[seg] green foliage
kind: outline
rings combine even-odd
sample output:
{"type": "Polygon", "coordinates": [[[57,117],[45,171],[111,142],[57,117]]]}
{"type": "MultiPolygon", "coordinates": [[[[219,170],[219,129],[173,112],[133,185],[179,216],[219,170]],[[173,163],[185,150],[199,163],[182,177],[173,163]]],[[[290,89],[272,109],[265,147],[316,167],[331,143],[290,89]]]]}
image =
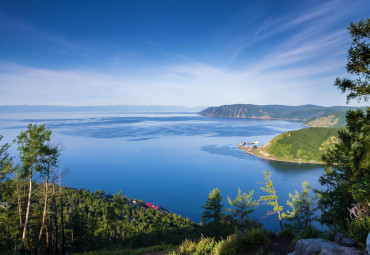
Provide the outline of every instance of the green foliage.
{"type": "Polygon", "coordinates": [[[211,228],[214,228],[216,236],[219,236],[221,232],[221,221],[223,214],[223,209],[222,211],[223,206],[221,203],[222,198],[220,194],[220,191],[216,188],[215,187],[209,194],[204,206],[201,207],[204,209],[201,219],[203,224],[211,228]]]}
{"type": "Polygon", "coordinates": [[[287,205],[292,209],[287,211],[287,213],[283,212],[282,215],[283,218],[286,218],[292,222],[295,229],[298,233],[312,225],[311,222],[315,220],[314,214],[317,209],[317,205],[318,195],[311,197],[309,193],[311,189],[308,182],[305,180],[302,184],[302,193],[295,191],[295,195],[288,193],[291,200],[287,200],[287,205]]]}
{"type": "MultiPolygon", "coordinates": [[[[6,144],[1,145],[0,150],[0,180],[1,182],[4,178],[5,180],[6,175],[9,174],[12,168],[12,161],[10,156],[9,155],[8,150],[10,146],[7,142],[6,144]]],[[[2,137],[4,136],[0,135],[0,141],[4,138],[2,137]]]]}
{"type": "Polygon", "coordinates": [[[341,79],[337,78],[334,84],[344,93],[348,91],[350,92],[347,96],[347,103],[352,99],[357,99],[359,102],[362,98],[365,102],[368,100],[370,92],[370,46],[369,42],[370,34],[370,18],[365,19],[361,19],[357,24],[352,22],[348,28],[352,38],[353,38],[353,42],[351,47],[348,52],[347,71],[349,74],[357,76],[356,80],[352,80],[345,78],[341,79]]]}
{"type": "MultiPolygon", "coordinates": [[[[120,192],[114,195],[106,195],[103,190],[93,193],[83,189],[62,188],[59,194],[59,187],[55,186],[56,169],[60,152],[59,147],[52,145],[50,141],[51,131],[44,127],[30,124],[17,138],[19,156],[21,164],[9,180],[1,180],[0,185],[0,253],[18,252],[20,247],[29,251],[38,251],[43,254],[54,253],[57,248],[61,249],[63,240],[68,253],[72,253],[112,248],[133,248],[153,245],[161,243],[178,244],[185,238],[197,238],[200,234],[200,226],[178,215],[144,207],[142,200],[135,203],[120,192]],[[43,179],[43,183],[36,183],[33,178],[37,172],[38,179],[43,179]]],[[[6,159],[2,169],[6,168],[10,159],[7,153],[8,144],[2,150],[1,158],[6,159]]]]}
{"type": "Polygon", "coordinates": [[[257,228],[249,230],[246,231],[238,232],[230,236],[225,240],[221,241],[215,250],[214,254],[221,255],[243,254],[253,249],[261,246],[268,241],[268,235],[266,231],[261,228],[257,228]]]}
{"type": "Polygon", "coordinates": [[[264,229],[260,228],[253,228],[248,230],[243,231],[239,231],[234,234],[229,236],[225,239],[223,239],[217,242],[214,238],[207,237],[203,237],[197,242],[189,240],[185,240],[179,247],[177,252],[171,253],[174,255],[185,255],[189,254],[198,255],[232,255],[243,254],[253,249],[260,247],[268,241],[268,233],[264,229]]]}
{"type": "MultiPolygon", "coordinates": [[[[312,128],[304,129],[293,131],[285,132],[276,137],[267,144],[262,150],[266,151],[272,156],[282,160],[300,160],[304,162],[317,161],[322,161],[322,156],[326,147],[325,144],[332,136],[337,137],[340,130],[340,128],[333,128],[316,127],[312,128]]],[[[331,144],[335,144],[334,140],[331,144]]]]}
{"type": "Polygon", "coordinates": [[[347,226],[349,237],[353,238],[354,239],[360,244],[364,247],[366,246],[366,239],[370,229],[370,216],[365,215],[356,219],[347,219],[347,226]]]}
{"type": "Polygon", "coordinates": [[[320,127],[345,127],[347,123],[346,122],[346,113],[344,112],[339,112],[327,115],[311,119],[302,124],[303,126],[320,127]]]}
{"type": "Polygon", "coordinates": [[[301,239],[317,238],[321,237],[322,233],[322,232],[315,227],[310,225],[306,226],[308,227],[303,228],[301,232],[299,234],[295,239],[297,241],[301,239]]]}
{"type": "MultiPolygon", "coordinates": [[[[319,203],[322,211],[321,223],[325,223],[349,232],[354,237],[363,243],[365,239],[360,236],[368,232],[369,228],[368,219],[369,219],[370,175],[370,109],[368,106],[365,111],[361,110],[352,111],[348,111],[346,117],[347,125],[347,129],[339,132],[339,143],[327,151],[323,156],[326,170],[324,175],[320,177],[320,183],[327,188],[318,192],[321,196],[319,203]],[[357,212],[354,220],[349,220],[350,215],[348,210],[356,208],[357,212]]],[[[352,22],[348,28],[352,37],[353,41],[352,45],[348,52],[347,72],[357,78],[354,80],[337,78],[334,85],[338,87],[343,93],[348,92],[347,99],[347,103],[353,99],[368,101],[370,90],[370,46],[369,42],[370,34],[370,18],[360,20],[357,24],[352,22]]]]}
{"type": "Polygon", "coordinates": [[[102,250],[89,252],[79,253],[81,255],[133,255],[146,254],[155,252],[159,252],[172,249],[175,248],[171,245],[161,244],[153,246],[144,248],[132,249],[118,249],[102,250]]]}
{"type": "Polygon", "coordinates": [[[204,237],[202,236],[198,242],[197,242],[187,239],[181,243],[182,244],[178,247],[178,251],[174,254],[183,255],[191,254],[194,255],[202,255],[211,254],[214,249],[218,244],[218,242],[213,238],[208,237],[204,237]]]}
{"type": "Polygon", "coordinates": [[[265,192],[269,194],[269,195],[264,196],[260,196],[258,203],[261,202],[264,204],[273,206],[273,210],[268,213],[268,215],[274,214],[278,214],[278,218],[280,223],[281,230],[283,230],[282,218],[281,213],[283,210],[283,206],[279,206],[278,201],[278,197],[274,188],[271,178],[271,172],[269,172],[263,171],[265,182],[265,187],[261,187],[261,189],[265,192]]]}
{"type": "Polygon", "coordinates": [[[21,178],[27,178],[33,175],[35,170],[36,171],[42,174],[46,171],[49,160],[46,158],[51,154],[52,150],[49,145],[51,135],[51,131],[45,128],[45,124],[40,126],[29,124],[26,130],[21,132],[17,139],[18,149],[19,153],[19,157],[22,164],[20,170],[21,170],[20,175],[21,178]]]}
{"type": "Polygon", "coordinates": [[[370,179],[370,108],[368,108],[366,113],[360,110],[356,111],[349,111],[347,114],[347,129],[339,132],[339,143],[325,153],[323,157],[326,169],[325,174],[319,178],[320,184],[328,188],[322,191],[318,191],[321,196],[319,203],[322,211],[321,222],[328,224],[336,224],[345,230],[345,223],[349,216],[347,208],[352,208],[352,204],[356,203],[360,207],[367,206],[368,200],[370,196],[370,191],[369,187],[370,179]]]}
{"type": "MultiPolygon", "coordinates": [[[[151,209],[147,209],[140,205],[133,204],[130,199],[120,196],[120,193],[113,195],[101,195],[97,193],[93,193],[83,189],[63,188],[63,200],[64,206],[66,241],[67,251],[72,252],[92,251],[110,247],[115,248],[133,248],[153,245],[161,243],[177,244],[186,238],[195,238],[199,236],[199,228],[195,223],[176,214],[166,213],[151,209]],[[124,240],[122,240],[122,230],[124,233],[124,240]]],[[[0,252],[8,249],[12,250],[19,241],[20,234],[16,202],[15,183],[13,180],[0,183],[0,191],[8,190],[7,194],[1,192],[1,196],[2,201],[10,201],[10,206],[0,210],[0,220],[10,224],[0,224],[0,252]]],[[[40,226],[42,209],[36,201],[41,194],[35,193],[34,197],[35,203],[33,217],[30,219],[31,223],[31,231],[40,230],[35,226],[40,226]]],[[[35,190],[42,191],[41,184],[34,183],[35,190]]],[[[31,243],[37,243],[37,234],[31,236],[31,243]]],[[[43,248],[45,244],[45,236],[43,236],[42,243],[43,248]]],[[[60,214],[58,214],[58,222],[60,222],[60,214]]]]}
{"type": "Polygon", "coordinates": [[[228,198],[228,202],[230,205],[235,207],[235,209],[228,209],[228,211],[231,211],[232,215],[240,219],[240,224],[244,229],[244,222],[243,218],[249,215],[252,211],[253,213],[254,209],[248,209],[257,205],[257,202],[254,200],[253,202],[253,198],[254,190],[250,190],[249,194],[244,193],[242,195],[239,187],[238,189],[238,194],[234,201],[232,201],[229,196],[228,198]]]}

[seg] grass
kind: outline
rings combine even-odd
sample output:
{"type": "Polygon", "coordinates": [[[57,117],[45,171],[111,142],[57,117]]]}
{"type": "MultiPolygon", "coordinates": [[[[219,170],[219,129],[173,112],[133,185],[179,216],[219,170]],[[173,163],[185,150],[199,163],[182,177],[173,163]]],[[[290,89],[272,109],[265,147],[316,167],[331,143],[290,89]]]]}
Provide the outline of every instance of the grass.
{"type": "Polygon", "coordinates": [[[171,245],[163,244],[159,244],[161,245],[157,245],[149,247],[144,248],[132,249],[123,249],[103,250],[82,253],[78,254],[80,255],[134,255],[145,254],[155,252],[159,252],[168,250],[175,249],[175,246],[171,245]]]}

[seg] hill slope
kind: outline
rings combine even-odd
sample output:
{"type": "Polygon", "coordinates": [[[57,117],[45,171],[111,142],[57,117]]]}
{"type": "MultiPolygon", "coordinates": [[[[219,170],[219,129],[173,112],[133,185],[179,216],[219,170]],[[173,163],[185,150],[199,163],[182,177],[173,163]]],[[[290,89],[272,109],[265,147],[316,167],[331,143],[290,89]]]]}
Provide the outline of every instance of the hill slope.
{"type": "Polygon", "coordinates": [[[210,117],[233,118],[245,118],[268,119],[280,119],[284,120],[307,121],[319,117],[337,113],[338,112],[344,112],[349,109],[355,109],[355,107],[337,106],[329,107],[325,107],[313,105],[292,106],[276,105],[263,105],[241,104],[236,104],[234,105],[225,105],[217,107],[210,107],[200,112],[199,111],[199,115],[210,117]]]}
{"type": "Polygon", "coordinates": [[[346,121],[346,113],[344,112],[338,112],[336,113],[327,115],[312,119],[312,120],[307,121],[301,125],[304,125],[302,126],[319,127],[345,127],[347,122],[346,121]]]}
{"type": "Polygon", "coordinates": [[[321,158],[323,154],[324,149],[337,143],[338,132],[341,128],[312,127],[312,128],[286,132],[279,135],[265,145],[254,150],[251,153],[257,156],[274,160],[286,161],[304,163],[320,163],[322,162],[321,158]]]}

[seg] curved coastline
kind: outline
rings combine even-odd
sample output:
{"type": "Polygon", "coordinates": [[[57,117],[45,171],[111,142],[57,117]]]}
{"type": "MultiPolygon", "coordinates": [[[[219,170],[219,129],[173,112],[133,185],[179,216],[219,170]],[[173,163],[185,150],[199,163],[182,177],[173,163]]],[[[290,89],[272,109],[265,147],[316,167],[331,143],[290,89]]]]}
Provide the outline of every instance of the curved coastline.
{"type": "Polygon", "coordinates": [[[293,160],[288,160],[271,157],[265,156],[259,153],[254,152],[257,150],[258,152],[258,149],[253,150],[249,150],[240,146],[239,145],[239,149],[243,151],[247,154],[250,154],[259,158],[265,159],[268,160],[284,162],[300,164],[315,164],[324,165],[324,162],[319,161],[315,161],[311,160],[312,161],[293,160]]]}

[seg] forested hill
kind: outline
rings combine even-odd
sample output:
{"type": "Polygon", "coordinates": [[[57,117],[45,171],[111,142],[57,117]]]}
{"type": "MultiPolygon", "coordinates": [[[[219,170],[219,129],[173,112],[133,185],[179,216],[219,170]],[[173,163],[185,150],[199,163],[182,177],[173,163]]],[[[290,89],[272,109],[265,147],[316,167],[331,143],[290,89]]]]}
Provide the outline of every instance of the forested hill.
{"type": "Polygon", "coordinates": [[[347,123],[346,120],[346,113],[344,112],[336,112],[338,113],[334,113],[323,116],[307,121],[304,124],[303,122],[303,126],[318,127],[345,127],[347,123]]]}
{"type": "Polygon", "coordinates": [[[312,127],[310,128],[286,132],[279,135],[263,146],[254,151],[253,154],[266,158],[278,160],[305,163],[321,162],[323,153],[326,148],[338,143],[338,131],[342,129],[340,128],[312,127]]]}
{"type": "Polygon", "coordinates": [[[339,106],[327,107],[312,105],[293,106],[275,105],[263,105],[241,104],[236,104],[234,105],[225,105],[217,107],[210,107],[200,112],[199,111],[199,115],[210,117],[233,118],[245,118],[268,119],[280,119],[285,120],[306,121],[323,116],[340,112],[344,112],[350,109],[357,109],[354,107],[339,106]]]}
{"type": "MultiPolygon", "coordinates": [[[[57,247],[63,239],[65,249],[68,254],[79,252],[111,248],[132,248],[167,243],[178,244],[186,238],[195,238],[199,236],[199,226],[187,219],[175,214],[158,209],[149,208],[142,200],[130,199],[118,192],[112,196],[101,191],[93,193],[83,189],[65,188],[60,189],[56,185],[34,183],[33,205],[30,221],[30,237],[29,250],[35,250],[39,248],[42,254],[56,254],[47,251],[53,249],[53,245],[48,245],[47,235],[57,247]],[[48,196],[46,223],[44,234],[39,237],[39,230],[43,229],[44,191],[47,185],[49,191],[55,188],[56,192],[48,196]]],[[[25,202],[23,193],[18,195],[16,191],[17,187],[26,190],[26,182],[7,180],[0,183],[0,254],[9,254],[18,244],[22,233],[19,224],[18,203],[19,195],[24,207],[25,202]]],[[[22,220],[26,211],[22,210],[22,220]]]]}

